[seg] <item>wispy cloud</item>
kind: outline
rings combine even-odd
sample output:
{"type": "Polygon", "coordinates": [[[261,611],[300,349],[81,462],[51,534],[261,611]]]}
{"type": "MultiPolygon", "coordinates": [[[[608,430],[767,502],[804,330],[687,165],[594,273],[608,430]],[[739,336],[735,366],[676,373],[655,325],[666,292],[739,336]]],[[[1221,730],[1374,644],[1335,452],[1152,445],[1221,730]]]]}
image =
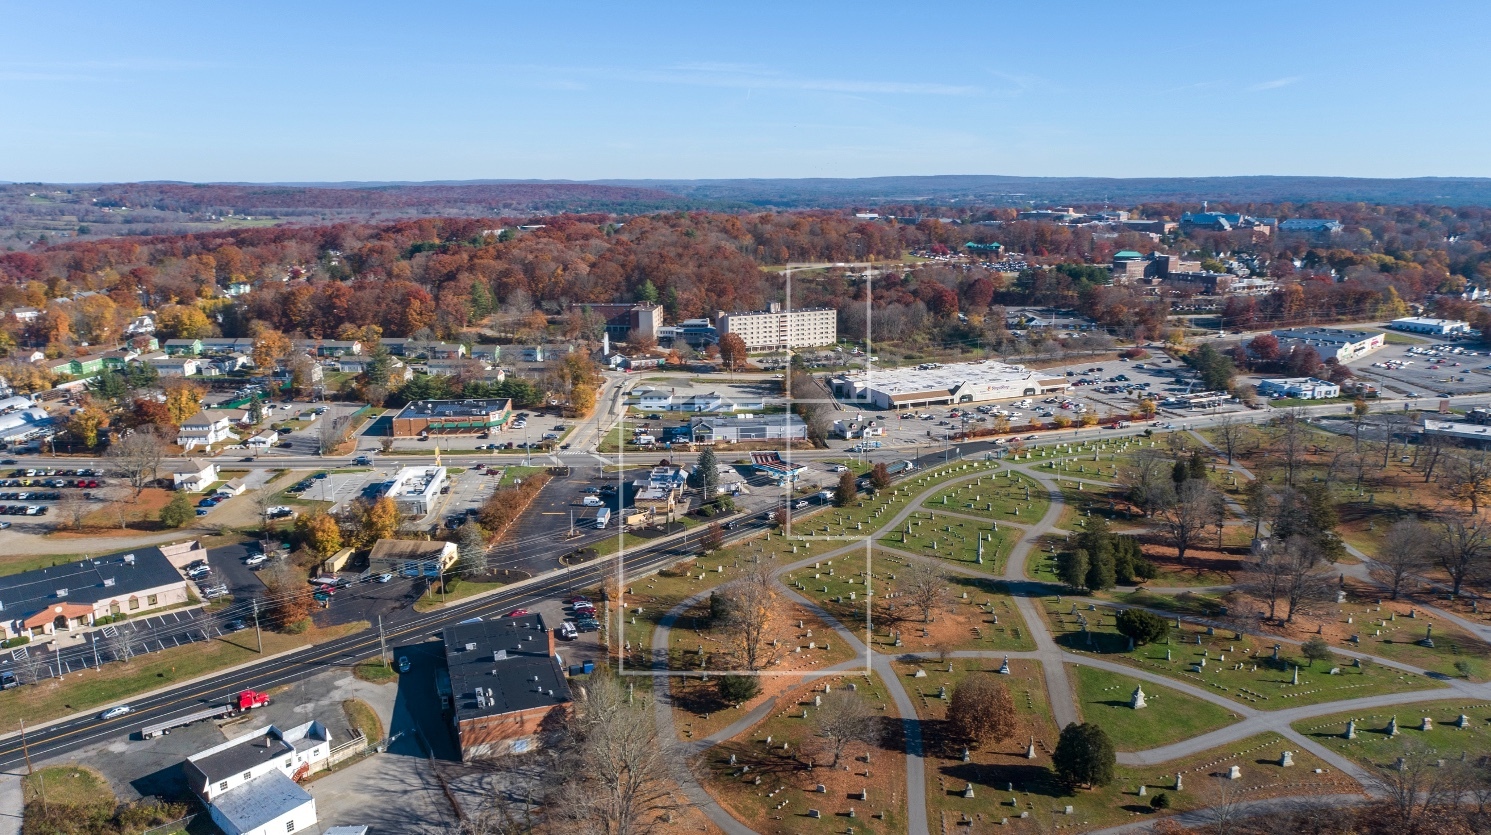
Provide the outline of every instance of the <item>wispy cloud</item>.
{"type": "Polygon", "coordinates": [[[1290,76],[1267,81],[1251,85],[1247,89],[1251,92],[1257,92],[1282,88],[1292,85],[1301,80],[1300,76],[1290,76]]]}

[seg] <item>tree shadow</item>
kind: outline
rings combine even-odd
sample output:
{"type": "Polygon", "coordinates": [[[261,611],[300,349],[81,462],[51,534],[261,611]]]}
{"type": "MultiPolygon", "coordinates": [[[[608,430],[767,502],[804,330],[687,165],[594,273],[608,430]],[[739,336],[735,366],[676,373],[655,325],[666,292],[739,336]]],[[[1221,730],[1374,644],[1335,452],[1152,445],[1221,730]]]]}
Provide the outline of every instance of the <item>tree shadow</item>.
{"type": "MultiPolygon", "coordinates": [[[[1020,764],[986,764],[958,762],[940,767],[939,771],[946,777],[954,781],[997,791],[1008,791],[1011,784],[1015,791],[1054,797],[1066,796],[1070,793],[1048,768],[1043,766],[1020,764]]],[[[949,794],[961,794],[959,790],[949,794]]]]}

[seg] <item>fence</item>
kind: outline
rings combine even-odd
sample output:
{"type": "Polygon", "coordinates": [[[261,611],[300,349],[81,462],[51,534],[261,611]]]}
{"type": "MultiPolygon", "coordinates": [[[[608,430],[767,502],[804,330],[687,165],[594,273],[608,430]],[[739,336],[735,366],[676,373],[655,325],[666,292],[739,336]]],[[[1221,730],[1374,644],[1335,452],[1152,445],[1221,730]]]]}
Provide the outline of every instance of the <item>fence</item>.
{"type": "Polygon", "coordinates": [[[174,821],[169,822],[139,833],[139,835],[163,835],[185,829],[190,824],[195,820],[198,814],[194,813],[174,821]]]}
{"type": "Polygon", "coordinates": [[[340,763],[366,753],[371,750],[364,735],[359,730],[352,739],[342,745],[332,748],[326,761],[326,766],[331,769],[340,763]]]}

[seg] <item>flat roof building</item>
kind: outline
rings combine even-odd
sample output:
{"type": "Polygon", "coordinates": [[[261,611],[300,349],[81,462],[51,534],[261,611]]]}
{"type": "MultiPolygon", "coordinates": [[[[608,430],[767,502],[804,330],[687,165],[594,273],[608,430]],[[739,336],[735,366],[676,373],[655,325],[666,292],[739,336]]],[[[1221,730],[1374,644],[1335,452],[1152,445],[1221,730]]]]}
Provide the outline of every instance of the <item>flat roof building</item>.
{"type": "Polygon", "coordinates": [[[370,573],[375,574],[390,573],[407,577],[437,577],[453,568],[458,560],[459,549],[455,542],[380,539],[374,544],[369,556],[370,573]]]}
{"type": "Polygon", "coordinates": [[[523,616],[459,624],[444,630],[445,660],[448,673],[453,728],[463,760],[531,751],[540,745],[539,729],[553,712],[566,712],[573,698],[556,653],[553,633],[546,628],[541,614],[523,616]]]}
{"type": "Polygon", "coordinates": [[[1341,390],[1339,385],[1328,381],[1307,377],[1264,379],[1257,386],[1258,393],[1263,396],[1274,397],[1286,397],[1310,400],[1340,397],[1341,390]]]}
{"type": "Polygon", "coordinates": [[[817,308],[785,311],[779,303],[772,303],[767,311],[721,313],[716,317],[719,335],[734,333],[741,337],[750,351],[771,351],[836,344],[837,339],[837,311],[830,308],[817,308]]]}
{"type": "Polygon", "coordinates": [[[1279,340],[1281,350],[1287,353],[1297,347],[1306,346],[1314,348],[1324,360],[1333,358],[1342,363],[1357,359],[1383,347],[1385,343],[1385,334],[1375,331],[1349,330],[1344,329],[1313,327],[1276,330],[1271,334],[1279,340]]]}
{"type": "Polygon", "coordinates": [[[392,433],[393,437],[414,437],[427,433],[431,435],[457,435],[476,434],[502,429],[511,418],[511,399],[431,400],[416,401],[408,404],[392,419],[392,433]]]}
{"type": "Polygon", "coordinates": [[[1389,325],[1392,329],[1416,333],[1423,333],[1437,335],[1447,335],[1467,332],[1471,329],[1469,323],[1464,321],[1422,317],[1404,317],[1392,321],[1389,325]]]}
{"type": "Polygon", "coordinates": [[[918,408],[923,406],[946,405],[1035,396],[1067,390],[1069,383],[1064,377],[1049,377],[1021,366],[989,360],[975,363],[940,364],[930,363],[913,367],[846,374],[830,380],[834,395],[839,398],[884,409],[918,408]]]}
{"type": "Polygon", "coordinates": [[[691,435],[696,442],[715,443],[730,443],[750,441],[807,440],[807,426],[796,414],[790,414],[744,415],[729,417],[708,417],[694,418],[690,424],[691,435]]]}
{"type": "Polygon", "coordinates": [[[427,515],[433,510],[441,491],[449,482],[447,469],[442,466],[403,466],[387,486],[384,495],[392,499],[403,516],[421,517],[427,515]]]}
{"type": "Polygon", "coordinates": [[[1483,447],[1491,444],[1491,426],[1467,423],[1426,419],[1423,423],[1423,433],[1427,435],[1433,435],[1451,438],[1472,446],[1483,447]]]}

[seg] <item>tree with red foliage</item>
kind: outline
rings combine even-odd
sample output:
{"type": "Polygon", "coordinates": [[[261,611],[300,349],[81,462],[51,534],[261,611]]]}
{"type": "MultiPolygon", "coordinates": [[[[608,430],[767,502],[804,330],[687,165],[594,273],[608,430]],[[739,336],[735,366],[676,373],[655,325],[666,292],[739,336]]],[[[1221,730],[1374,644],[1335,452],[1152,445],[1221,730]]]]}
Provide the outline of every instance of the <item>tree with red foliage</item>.
{"type": "Polygon", "coordinates": [[[1314,376],[1321,366],[1322,362],[1318,352],[1312,346],[1295,346],[1290,352],[1287,359],[1288,372],[1291,376],[1306,377],[1314,376]]]}
{"type": "Polygon", "coordinates": [[[926,305],[929,311],[939,319],[946,319],[955,316],[958,311],[958,298],[956,292],[938,282],[923,282],[918,288],[917,295],[926,305]]]}
{"type": "Polygon", "coordinates": [[[1262,362],[1275,362],[1281,358],[1281,348],[1279,340],[1271,334],[1260,334],[1248,343],[1248,351],[1253,357],[1262,362]]]}

